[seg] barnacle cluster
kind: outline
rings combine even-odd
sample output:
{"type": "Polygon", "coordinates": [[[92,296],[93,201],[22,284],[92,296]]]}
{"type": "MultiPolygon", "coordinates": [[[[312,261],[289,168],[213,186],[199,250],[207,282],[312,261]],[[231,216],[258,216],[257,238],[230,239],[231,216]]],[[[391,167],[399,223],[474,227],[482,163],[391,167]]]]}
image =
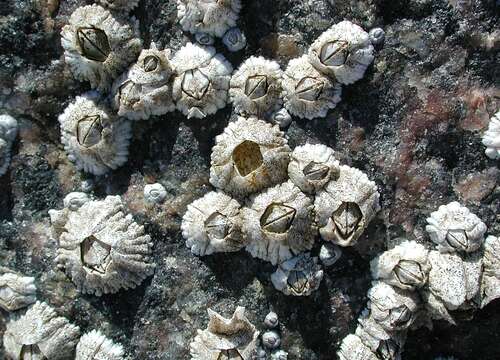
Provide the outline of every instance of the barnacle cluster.
{"type": "Polygon", "coordinates": [[[13,143],[17,135],[18,129],[18,124],[16,119],[8,115],[4,114],[0,116],[0,176],[5,174],[10,164],[11,155],[11,151],[13,143]]]}

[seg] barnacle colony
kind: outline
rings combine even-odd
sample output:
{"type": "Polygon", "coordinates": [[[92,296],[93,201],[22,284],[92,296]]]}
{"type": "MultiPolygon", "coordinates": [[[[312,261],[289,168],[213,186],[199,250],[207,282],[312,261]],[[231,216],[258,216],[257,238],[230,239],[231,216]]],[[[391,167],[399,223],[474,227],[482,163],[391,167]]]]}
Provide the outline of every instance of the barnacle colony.
{"type": "Polygon", "coordinates": [[[124,351],[121,345],[113,343],[113,341],[105,337],[100,331],[92,330],[81,337],[76,348],[76,355],[75,360],[92,360],[96,359],[111,360],[122,360],[124,351]]]}
{"type": "Polygon", "coordinates": [[[12,146],[15,139],[17,135],[18,129],[18,124],[16,119],[8,115],[0,115],[0,177],[6,172],[9,165],[10,165],[11,151],[12,146]]]}
{"type": "Polygon", "coordinates": [[[36,301],[36,288],[33,277],[24,276],[4,267],[0,266],[0,307],[7,311],[12,311],[20,309],[29,305],[36,301]]]}
{"type": "Polygon", "coordinates": [[[482,142],[486,147],[485,153],[489,158],[494,159],[500,159],[500,110],[490,120],[489,125],[487,130],[483,136],[482,142]]]}

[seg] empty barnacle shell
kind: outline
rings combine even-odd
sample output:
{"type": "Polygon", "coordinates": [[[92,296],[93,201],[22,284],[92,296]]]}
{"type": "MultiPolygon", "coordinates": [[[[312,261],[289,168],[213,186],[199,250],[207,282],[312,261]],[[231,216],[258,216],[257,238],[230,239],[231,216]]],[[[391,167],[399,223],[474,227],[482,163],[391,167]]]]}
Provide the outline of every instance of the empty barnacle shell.
{"type": "Polygon", "coordinates": [[[237,27],[235,27],[228,30],[223,36],[222,41],[229,51],[234,52],[241,50],[245,47],[247,42],[246,37],[242,31],[237,27]]]}
{"type": "Polygon", "coordinates": [[[11,149],[14,141],[17,135],[18,129],[18,123],[16,119],[9,115],[4,114],[0,116],[0,176],[2,176],[7,170],[10,164],[11,154],[11,149]]]}
{"type": "MultiPolygon", "coordinates": [[[[109,89],[112,82],[131,62],[135,60],[141,49],[142,45],[139,35],[138,22],[133,18],[127,23],[123,18],[119,19],[99,5],[94,4],[77,8],[70,17],[69,24],[64,26],[61,33],[65,59],[75,77],[81,80],[88,80],[93,88],[105,91],[109,89]]],[[[129,3],[129,1],[120,1],[129,3]]]]}
{"type": "Polygon", "coordinates": [[[59,117],[59,122],[61,126],[61,140],[70,160],[74,162],[78,169],[97,175],[101,175],[119,167],[127,161],[128,153],[128,147],[131,136],[131,127],[129,122],[111,114],[102,101],[97,92],[88,92],[76,98],[59,117]]]}
{"type": "Polygon", "coordinates": [[[70,358],[74,355],[74,350],[79,338],[79,328],[69,323],[66,318],[58,316],[54,309],[45,303],[41,302],[36,302],[27,311],[24,315],[17,319],[11,321],[7,324],[3,340],[3,344],[7,358],[14,360],[39,359],[61,360],[70,358]]]}
{"type": "Polygon", "coordinates": [[[198,44],[206,46],[211,45],[213,45],[215,41],[213,36],[210,35],[206,33],[201,32],[197,32],[195,35],[195,39],[198,44]]]}
{"type": "Polygon", "coordinates": [[[351,246],[355,244],[358,239],[380,208],[379,203],[379,195],[376,184],[368,179],[366,174],[357,169],[342,165],[339,169],[338,177],[332,179],[323,189],[319,191],[315,199],[316,220],[319,226],[320,234],[324,240],[331,241],[341,246],[351,246]]]}
{"type": "Polygon", "coordinates": [[[217,252],[230,252],[237,251],[244,247],[246,242],[241,233],[240,203],[223,193],[214,191],[188,205],[187,211],[183,217],[181,227],[183,236],[186,240],[186,245],[190,248],[192,253],[201,256],[208,255],[217,252]]]}
{"type": "Polygon", "coordinates": [[[323,265],[327,267],[331,266],[337,262],[340,258],[342,254],[341,248],[336,245],[330,243],[326,243],[321,246],[321,247],[319,255],[319,258],[323,265]]]}
{"type": "Polygon", "coordinates": [[[158,204],[162,203],[165,199],[167,195],[167,194],[166,190],[162,184],[156,183],[154,184],[147,184],[144,188],[144,196],[145,200],[149,203],[154,203],[158,204]]]}
{"type": "Polygon", "coordinates": [[[272,330],[271,330],[264,332],[262,335],[262,345],[266,348],[271,349],[275,349],[279,347],[281,343],[281,339],[279,335],[276,331],[272,330]]]}
{"type": "Polygon", "coordinates": [[[286,176],[287,167],[289,160],[290,149],[282,131],[280,131],[278,126],[272,126],[264,121],[253,118],[245,118],[241,117],[235,122],[229,123],[222,134],[216,137],[216,143],[212,150],[211,158],[210,181],[215,187],[235,195],[245,195],[255,192],[283,181],[286,176]]]}
{"type": "Polygon", "coordinates": [[[76,348],[76,356],[75,360],[92,360],[96,359],[111,360],[122,360],[124,353],[123,348],[120,344],[116,344],[111,340],[106,337],[98,330],[93,330],[81,336],[76,348]]]}
{"type": "Polygon", "coordinates": [[[33,277],[24,276],[5,267],[0,266],[0,307],[7,311],[14,311],[25,307],[35,302],[36,300],[36,288],[33,277]]]}
{"type": "Polygon", "coordinates": [[[367,68],[374,59],[374,49],[369,36],[362,28],[348,21],[343,21],[334,25],[319,36],[309,49],[308,56],[310,62],[317,70],[326,75],[333,77],[339,82],[343,84],[350,84],[362,78],[367,68]]]}
{"type": "Polygon", "coordinates": [[[489,124],[488,128],[484,134],[482,140],[483,145],[487,147],[485,151],[486,156],[492,159],[500,159],[500,110],[491,118],[489,124]]]}
{"type": "Polygon", "coordinates": [[[317,230],[314,224],[313,204],[311,199],[303,193],[289,181],[270,188],[263,192],[254,196],[250,199],[248,207],[243,208],[242,212],[243,226],[243,233],[249,242],[246,248],[253,256],[270,262],[274,265],[290,258],[312,248],[317,230]]]}
{"type": "Polygon", "coordinates": [[[379,360],[379,358],[372,352],[370,348],[363,343],[359,337],[353,334],[349,334],[343,339],[338,352],[337,353],[339,360],[379,360]]]}
{"type": "Polygon", "coordinates": [[[229,86],[232,70],[232,65],[226,60],[222,54],[217,54],[214,47],[188,43],[177,52],[172,61],[177,72],[173,85],[173,97],[176,103],[178,110],[189,118],[203,118],[226,106],[229,86]]]}
{"type": "Polygon", "coordinates": [[[486,238],[484,244],[483,267],[483,273],[481,283],[481,307],[485,306],[492,301],[500,297],[500,237],[496,237],[491,235],[486,238]]]}
{"type": "Polygon", "coordinates": [[[258,57],[252,56],[245,61],[233,75],[231,79],[229,92],[230,98],[236,112],[243,115],[253,115],[262,116],[279,108],[282,104],[281,95],[281,84],[282,72],[278,63],[274,61],[264,59],[263,57],[258,57]]]}
{"type": "Polygon", "coordinates": [[[484,235],[486,231],[486,226],[475,214],[471,213],[469,209],[461,205],[457,202],[452,202],[448,204],[440,206],[438,210],[432,213],[427,219],[427,223],[426,230],[432,241],[436,244],[439,251],[444,252],[474,252],[480,247],[484,239],[484,235]]]}
{"type": "Polygon", "coordinates": [[[279,264],[278,269],[271,276],[271,280],[275,288],[286,295],[301,296],[308,296],[313,292],[318,289],[323,277],[323,272],[318,264],[318,259],[315,257],[311,257],[309,253],[305,253],[283,262],[279,264]]]}
{"type": "Polygon", "coordinates": [[[127,12],[133,9],[138,5],[139,1],[140,0],[98,0],[99,3],[113,10],[117,10],[127,12]]]}
{"type": "Polygon", "coordinates": [[[233,315],[230,319],[225,318],[208,308],[209,322],[207,329],[198,331],[197,335],[190,345],[190,352],[192,360],[236,359],[241,360],[251,360],[256,352],[259,333],[246,317],[244,307],[237,307],[233,315]]]}

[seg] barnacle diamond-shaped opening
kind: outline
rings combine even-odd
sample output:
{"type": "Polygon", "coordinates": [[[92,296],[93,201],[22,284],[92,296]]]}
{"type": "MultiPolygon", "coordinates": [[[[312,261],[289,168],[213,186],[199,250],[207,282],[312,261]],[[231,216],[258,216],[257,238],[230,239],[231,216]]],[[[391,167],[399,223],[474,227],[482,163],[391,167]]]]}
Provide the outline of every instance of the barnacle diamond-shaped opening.
{"type": "Polygon", "coordinates": [[[467,249],[469,244],[469,240],[465,230],[461,229],[451,229],[447,231],[446,238],[446,242],[453,248],[457,250],[465,250],[467,249]]]}
{"type": "Polygon", "coordinates": [[[359,207],[356,203],[352,202],[343,202],[336,211],[332,215],[333,220],[339,235],[344,239],[347,239],[357,230],[363,216],[359,207]]]}
{"type": "Polygon", "coordinates": [[[79,144],[85,147],[89,147],[93,146],[97,144],[101,141],[101,136],[103,128],[100,115],[90,115],[83,118],[78,121],[76,130],[77,134],[77,140],[79,144]]]}
{"type": "Polygon", "coordinates": [[[398,357],[399,352],[399,348],[398,344],[394,341],[390,339],[386,340],[384,340],[380,341],[379,345],[376,351],[376,354],[379,359],[386,360],[396,360],[398,357]]]}
{"type": "Polygon", "coordinates": [[[316,101],[321,95],[323,91],[324,85],[323,81],[313,77],[303,77],[298,83],[295,90],[297,95],[301,100],[308,101],[316,101]]]}
{"type": "Polygon", "coordinates": [[[323,163],[319,163],[312,161],[309,164],[304,167],[303,172],[303,173],[307,180],[312,181],[317,181],[325,179],[328,175],[329,173],[330,167],[326,165],[323,163]]]}
{"type": "Polygon", "coordinates": [[[92,235],[84,239],[84,240],[80,245],[80,253],[82,264],[87,268],[91,270],[102,274],[105,273],[106,269],[109,264],[111,260],[110,258],[111,246],[102,242],[98,240],[95,236],[92,235]]]}
{"type": "Polygon", "coordinates": [[[20,360],[48,360],[41,351],[37,344],[31,344],[29,345],[22,345],[19,357],[20,360]]]}
{"type": "Polygon", "coordinates": [[[108,57],[111,51],[109,42],[108,38],[106,34],[103,30],[93,27],[81,27],[77,29],[77,39],[80,51],[82,55],[88,59],[100,62],[104,62],[108,57]]]}
{"type": "Polygon", "coordinates": [[[208,90],[210,85],[210,79],[198,69],[193,69],[185,72],[183,77],[182,84],[182,89],[185,94],[194,99],[200,101],[204,97],[208,90]]]}
{"type": "Polygon", "coordinates": [[[224,239],[228,234],[232,225],[231,221],[224,215],[218,212],[213,212],[206,220],[204,225],[207,233],[210,239],[224,239]]]}
{"type": "Polygon", "coordinates": [[[425,276],[422,270],[421,266],[418,262],[409,260],[400,260],[398,264],[395,266],[393,271],[395,276],[401,284],[412,286],[417,286],[423,283],[425,279],[425,276]]]}
{"type": "Polygon", "coordinates": [[[401,305],[401,306],[394,308],[390,310],[390,322],[391,326],[396,327],[403,327],[412,320],[412,313],[410,309],[405,305],[401,305]]]}
{"type": "Polygon", "coordinates": [[[149,55],[144,58],[143,67],[146,72],[150,72],[156,70],[160,62],[159,58],[157,56],[153,55],[149,55]]]}
{"type": "Polygon", "coordinates": [[[245,140],[237,146],[235,148],[232,155],[233,161],[239,174],[244,177],[248,175],[259,168],[263,163],[263,157],[258,144],[254,142],[249,140],[245,140]]]}
{"type": "Polygon", "coordinates": [[[229,349],[227,350],[221,350],[216,360],[245,360],[237,349],[229,349]]]}
{"type": "Polygon", "coordinates": [[[303,271],[301,271],[292,270],[289,274],[287,281],[288,286],[293,289],[296,293],[302,293],[306,288],[308,281],[307,276],[305,275],[303,271]]]}
{"type": "Polygon", "coordinates": [[[119,93],[120,103],[127,106],[132,106],[140,100],[140,96],[141,90],[140,86],[136,84],[130,80],[128,80],[119,86],[119,93]]]}
{"type": "Polygon", "coordinates": [[[263,75],[255,75],[248,78],[245,85],[245,93],[250,99],[255,100],[262,97],[266,95],[268,91],[268,85],[267,76],[263,75]]]}
{"type": "Polygon", "coordinates": [[[271,203],[266,209],[261,217],[260,222],[261,228],[268,232],[275,233],[285,233],[291,226],[295,218],[296,214],[296,210],[292,207],[279,203],[271,203]]]}
{"type": "Polygon", "coordinates": [[[338,66],[343,65],[346,61],[348,54],[348,49],[349,43],[346,41],[333,41],[325,44],[321,49],[320,60],[324,65],[329,66],[338,66]]]}

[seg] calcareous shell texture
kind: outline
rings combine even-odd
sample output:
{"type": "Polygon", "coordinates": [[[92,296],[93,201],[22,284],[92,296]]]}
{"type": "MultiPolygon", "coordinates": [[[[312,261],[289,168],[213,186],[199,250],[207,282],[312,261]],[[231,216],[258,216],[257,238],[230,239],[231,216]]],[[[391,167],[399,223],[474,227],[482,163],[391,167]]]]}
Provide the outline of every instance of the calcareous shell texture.
{"type": "Polygon", "coordinates": [[[246,46],[247,42],[245,34],[241,30],[241,29],[237,27],[233,27],[226,32],[223,37],[222,41],[229,51],[234,52],[241,50],[246,46]]]}
{"type": "Polygon", "coordinates": [[[379,360],[376,354],[373,353],[370,348],[363,343],[359,337],[353,334],[348,334],[343,340],[337,353],[339,360],[379,360]]]}
{"type": "Polygon", "coordinates": [[[485,153],[489,158],[494,159],[500,159],[500,110],[490,120],[489,125],[487,130],[483,136],[482,142],[486,147],[485,153]]]}
{"type": "Polygon", "coordinates": [[[138,5],[139,1],[140,0],[98,0],[99,3],[113,10],[122,11],[127,12],[133,9],[138,5]]]}
{"type": "Polygon", "coordinates": [[[11,116],[5,114],[0,116],[0,176],[5,174],[10,164],[11,156],[11,151],[13,143],[17,135],[18,129],[18,123],[16,119],[11,116]]]}
{"type": "Polygon", "coordinates": [[[0,307],[7,311],[14,311],[25,307],[35,302],[36,300],[36,293],[35,278],[24,276],[0,265],[0,307]]]}
{"type": "Polygon", "coordinates": [[[485,306],[492,301],[500,297],[500,237],[490,235],[486,239],[484,243],[483,270],[481,289],[481,307],[485,306]]]}
{"type": "Polygon", "coordinates": [[[315,199],[316,218],[321,236],[324,240],[331,241],[341,246],[353,246],[380,208],[379,201],[379,195],[376,184],[368,179],[366,174],[357,169],[342,165],[337,178],[331,180],[323,189],[319,191],[315,199]]]}
{"type": "Polygon", "coordinates": [[[81,192],[72,192],[68,194],[67,194],[63,200],[64,207],[70,209],[68,210],[74,211],[81,207],[84,204],[89,201],[90,201],[90,199],[87,193],[81,192]]]}
{"type": "Polygon", "coordinates": [[[142,46],[139,34],[138,22],[133,18],[129,18],[128,22],[121,18],[119,19],[99,5],[94,4],[77,8],[70,17],[69,24],[64,26],[61,34],[65,60],[75,77],[81,80],[89,80],[91,87],[104,91],[109,90],[113,80],[131,63],[136,60],[142,46]]]}
{"type": "Polygon", "coordinates": [[[310,62],[317,70],[326,75],[333,77],[339,82],[343,84],[350,84],[362,78],[367,68],[372,62],[374,58],[374,49],[370,39],[369,34],[360,27],[348,21],[343,21],[336,24],[319,36],[309,49],[308,57],[310,62]]]}
{"type": "Polygon", "coordinates": [[[235,122],[229,123],[222,134],[216,137],[216,143],[212,150],[211,158],[210,181],[215,187],[237,196],[243,196],[276,184],[284,180],[286,176],[290,153],[290,149],[282,131],[280,131],[278,126],[272,126],[264,121],[253,118],[245,118],[241,117],[235,122]]]}
{"type": "Polygon", "coordinates": [[[62,360],[71,359],[74,354],[74,350],[79,338],[79,328],[69,323],[66,318],[58,316],[54,309],[45,303],[41,302],[37,302],[29,308],[25,314],[16,320],[12,320],[7,324],[3,340],[5,351],[7,358],[14,360],[24,360],[28,359],[39,360],[49,359],[52,360],[62,360]]]}
{"type": "Polygon", "coordinates": [[[232,65],[226,60],[222,54],[217,54],[214,47],[188,43],[175,54],[172,61],[177,72],[173,85],[173,97],[179,111],[180,111],[189,118],[203,118],[210,114],[214,114],[217,110],[225,107],[227,102],[229,85],[232,71],[232,65]]]}
{"type": "Polygon", "coordinates": [[[284,73],[282,83],[284,100],[284,104],[286,108],[291,114],[301,118],[311,119],[321,117],[325,117],[329,110],[335,108],[337,103],[341,101],[342,86],[336,80],[321,73],[310,64],[306,55],[301,57],[290,61],[287,68],[284,73]]]}
{"type": "Polygon", "coordinates": [[[246,317],[244,307],[237,307],[233,315],[230,319],[225,318],[208,308],[209,322],[207,329],[203,330],[198,330],[198,334],[190,345],[191,360],[207,360],[228,359],[251,360],[256,351],[259,333],[246,317]]]}
{"type": "Polygon", "coordinates": [[[59,121],[61,128],[61,140],[70,160],[74,162],[78,169],[97,175],[101,175],[119,167],[127,161],[129,143],[131,136],[131,127],[129,122],[123,119],[115,117],[107,108],[96,92],[90,92],[77,97],[65,110],[59,117],[59,121]]]}
{"type": "Polygon", "coordinates": [[[165,199],[167,195],[167,191],[163,185],[159,183],[154,183],[156,184],[149,184],[145,185],[143,193],[145,198],[146,202],[154,204],[161,204],[165,199]]]}
{"type": "Polygon", "coordinates": [[[105,337],[99,330],[92,330],[81,337],[76,348],[76,356],[75,360],[121,360],[125,358],[123,356],[124,352],[122,346],[105,337]]]}

